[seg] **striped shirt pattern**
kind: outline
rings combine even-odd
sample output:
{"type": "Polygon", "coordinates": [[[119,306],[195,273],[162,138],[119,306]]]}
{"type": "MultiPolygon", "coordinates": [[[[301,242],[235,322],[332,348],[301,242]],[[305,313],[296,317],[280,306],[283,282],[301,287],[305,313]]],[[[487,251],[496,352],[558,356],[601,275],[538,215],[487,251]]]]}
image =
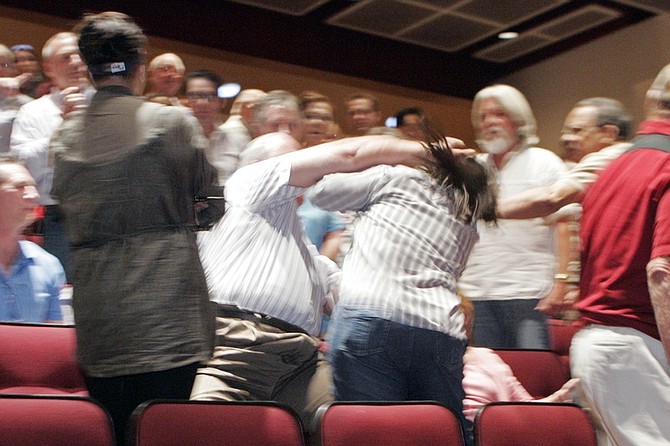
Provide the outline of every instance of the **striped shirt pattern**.
{"type": "Polygon", "coordinates": [[[443,332],[460,339],[465,339],[462,316],[458,309],[460,301],[456,294],[456,282],[465,267],[469,253],[478,238],[475,226],[455,219],[454,202],[449,191],[438,187],[430,176],[423,171],[403,166],[376,166],[361,173],[329,175],[313,188],[311,197],[314,204],[328,210],[359,210],[354,225],[352,246],[344,261],[338,305],[370,311],[377,317],[410,326],[443,332]]]}
{"type": "Polygon", "coordinates": [[[207,233],[202,233],[199,238],[199,249],[207,280],[211,300],[224,304],[234,304],[244,309],[264,313],[300,327],[314,335],[318,334],[322,308],[325,297],[316,272],[313,260],[305,243],[300,221],[297,215],[297,198],[305,189],[288,186],[291,167],[288,162],[272,158],[243,167],[232,175],[226,184],[225,193],[228,209],[223,219],[207,233]]]}

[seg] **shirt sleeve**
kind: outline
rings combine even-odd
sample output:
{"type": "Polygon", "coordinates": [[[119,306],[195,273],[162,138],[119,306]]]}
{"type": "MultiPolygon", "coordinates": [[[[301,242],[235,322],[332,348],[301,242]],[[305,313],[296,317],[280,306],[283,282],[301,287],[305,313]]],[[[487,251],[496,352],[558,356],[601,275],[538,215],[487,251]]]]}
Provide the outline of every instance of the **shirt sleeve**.
{"type": "Polygon", "coordinates": [[[363,210],[373,203],[375,195],[389,182],[391,166],[382,165],[371,168],[361,172],[353,173],[328,175],[311,188],[309,195],[310,199],[314,205],[329,211],[358,211],[363,210]]]}
{"type": "Polygon", "coordinates": [[[36,118],[26,107],[22,107],[19,111],[13,124],[10,144],[11,152],[21,160],[33,177],[38,183],[44,180],[48,172],[48,155],[49,143],[51,135],[51,129],[45,129],[36,118]]]}
{"type": "Polygon", "coordinates": [[[287,185],[291,172],[291,166],[289,162],[278,157],[268,159],[247,165],[236,171],[226,182],[225,193],[226,200],[230,205],[245,208],[251,212],[258,212],[274,206],[280,206],[288,201],[296,199],[305,189],[287,185]]]}
{"type": "Polygon", "coordinates": [[[651,258],[666,256],[670,256],[670,190],[666,190],[659,198],[656,214],[656,220],[654,225],[653,244],[651,258]]]}
{"type": "Polygon", "coordinates": [[[611,162],[625,151],[631,145],[626,143],[622,143],[614,146],[607,147],[599,151],[588,154],[581,159],[579,163],[564,175],[563,175],[559,181],[564,182],[574,187],[584,194],[588,189],[597,179],[600,174],[611,162]]]}

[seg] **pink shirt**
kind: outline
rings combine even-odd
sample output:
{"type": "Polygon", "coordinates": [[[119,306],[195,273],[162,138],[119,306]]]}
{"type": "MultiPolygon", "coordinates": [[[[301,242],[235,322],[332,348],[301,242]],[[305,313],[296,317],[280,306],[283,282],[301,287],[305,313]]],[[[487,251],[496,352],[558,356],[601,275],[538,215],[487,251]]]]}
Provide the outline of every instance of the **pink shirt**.
{"type": "Polygon", "coordinates": [[[464,359],[464,372],[463,387],[466,395],[463,402],[465,417],[473,422],[479,408],[490,402],[503,401],[533,401],[532,397],[515,377],[511,369],[496,353],[489,349],[477,347],[467,347],[464,359]]]}

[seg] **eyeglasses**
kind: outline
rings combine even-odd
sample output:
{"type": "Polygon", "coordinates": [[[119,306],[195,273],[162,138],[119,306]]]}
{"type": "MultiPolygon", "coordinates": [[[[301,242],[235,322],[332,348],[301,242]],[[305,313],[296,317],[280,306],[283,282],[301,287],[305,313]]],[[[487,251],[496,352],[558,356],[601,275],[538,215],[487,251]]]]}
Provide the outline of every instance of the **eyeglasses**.
{"type": "Polygon", "coordinates": [[[203,99],[209,101],[207,102],[212,102],[218,99],[218,98],[217,94],[213,92],[211,93],[206,93],[190,92],[186,94],[188,100],[193,101],[195,101],[193,102],[203,99]]]}

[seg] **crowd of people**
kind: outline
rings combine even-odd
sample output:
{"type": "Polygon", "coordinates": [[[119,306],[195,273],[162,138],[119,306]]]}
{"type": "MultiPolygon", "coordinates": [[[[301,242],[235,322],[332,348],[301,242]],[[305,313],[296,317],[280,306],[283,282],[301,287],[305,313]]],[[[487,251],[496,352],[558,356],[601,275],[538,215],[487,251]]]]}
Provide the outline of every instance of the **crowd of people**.
{"type": "Polygon", "coordinates": [[[490,349],[549,349],[548,318],[577,314],[582,326],[571,347],[571,381],[548,401],[578,400],[591,409],[605,443],[613,445],[670,444],[670,154],[670,64],[662,69],[645,97],[645,118],[633,140],[632,116],[617,99],[598,97],[583,99],[567,114],[560,138],[564,158],[538,146],[535,117],[523,93],[510,85],[491,85],[474,96],[471,117],[479,151],[466,148],[462,141],[438,134],[421,108],[411,105],[397,112],[397,127],[384,126],[378,98],[362,92],[343,99],[346,119],[343,128],[334,120],[336,103],[319,92],[247,89],[238,93],[224,121],[221,75],[206,69],[187,70],[179,55],[167,52],[147,61],[146,37],[131,17],[115,11],[85,16],[74,30],[57,33],[44,44],[40,57],[31,45],[0,46],[0,320],[57,324],[64,319],[58,297],[66,283],[72,286],[78,357],[90,393],[113,417],[117,439],[122,445],[130,413],[145,400],[159,398],[206,400],[276,400],[295,408],[307,428],[317,407],[330,400],[435,400],[455,411],[467,432],[477,407],[488,399],[530,399],[490,349]],[[37,233],[40,244],[27,240],[37,233]]]}

